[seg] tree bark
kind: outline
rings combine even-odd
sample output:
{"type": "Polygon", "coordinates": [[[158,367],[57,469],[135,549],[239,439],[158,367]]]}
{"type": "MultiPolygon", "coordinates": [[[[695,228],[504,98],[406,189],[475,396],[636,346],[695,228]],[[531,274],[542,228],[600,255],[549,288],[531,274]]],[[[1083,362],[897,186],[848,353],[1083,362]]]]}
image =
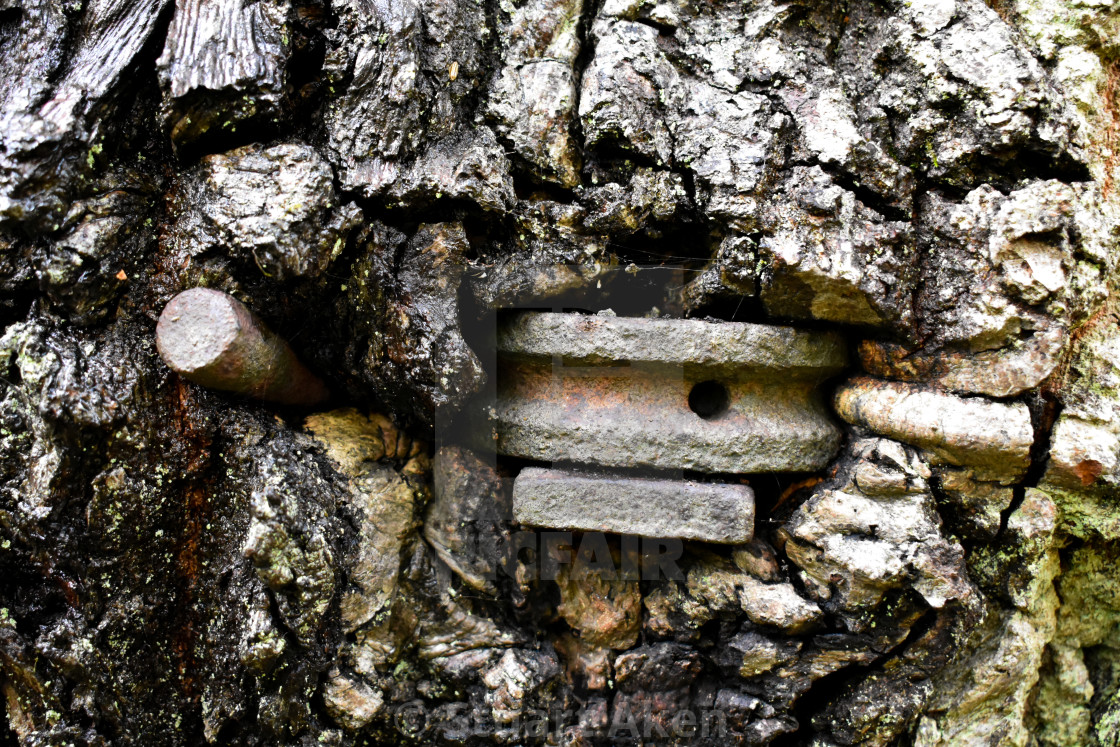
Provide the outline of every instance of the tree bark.
{"type": "MultiPolygon", "coordinates": [[[[83,0],[5,0],[0,11],[0,667],[10,744],[329,745],[1120,744],[1120,302],[1117,295],[1120,5],[1042,0],[867,0],[860,2],[561,0],[83,0]],[[656,479],[661,516],[634,525],[673,528],[672,489],[683,481],[731,483],[725,513],[753,494],[753,540],[735,545],[693,540],[686,528],[655,538],[589,531],[582,515],[546,527],[518,523],[513,485],[523,468],[550,466],[547,438],[537,459],[505,451],[503,398],[527,367],[498,358],[496,341],[517,309],[797,327],[772,339],[825,340],[850,352],[842,374],[806,385],[828,467],[752,474],[704,474],[685,461],[651,474],[638,450],[613,480],[656,479]],[[203,315],[174,357],[157,346],[157,320],[176,294],[204,286],[244,303],[258,358],[231,336],[216,359],[217,320],[203,315]],[[299,400],[292,372],[329,390],[299,400]]],[[[671,351],[700,342],[675,338],[648,368],[669,393],[714,369],[721,404],[679,428],[684,440],[713,427],[747,381],[759,408],[810,373],[775,374],[780,345],[751,366],[671,351]]],[[[584,358],[553,353],[553,375],[598,365],[603,401],[647,380],[647,363],[598,337],[584,358]]],[[[765,421],[778,445],[806,439],[791,416],[765,421]]],[[[592,442],[580,470],[602,459],[592,442]]]]}

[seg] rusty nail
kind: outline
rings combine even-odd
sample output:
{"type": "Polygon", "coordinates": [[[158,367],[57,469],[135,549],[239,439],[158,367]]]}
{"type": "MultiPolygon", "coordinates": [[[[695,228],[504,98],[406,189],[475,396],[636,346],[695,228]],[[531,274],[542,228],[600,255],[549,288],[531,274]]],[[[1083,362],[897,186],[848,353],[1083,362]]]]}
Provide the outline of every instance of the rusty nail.
{"type": "Polygon", "coordinates": [[[310,405],[326,400],[329,393],[324,383],[303,365],[285,341],[274,333],[242,303],[226,293],[208,288],[193,288],[177,294],[163,309],[156,330],[157,349],[168,367],[197,384],[283,404],[310,405]]]}

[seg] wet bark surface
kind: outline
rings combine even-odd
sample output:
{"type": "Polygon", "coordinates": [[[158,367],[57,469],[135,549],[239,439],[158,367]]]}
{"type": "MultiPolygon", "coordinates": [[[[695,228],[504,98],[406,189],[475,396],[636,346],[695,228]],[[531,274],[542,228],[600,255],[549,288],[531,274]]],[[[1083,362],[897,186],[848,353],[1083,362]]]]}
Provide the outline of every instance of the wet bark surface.
{"type": "Polygon", "coordinates": [[[1120,734],[1120,313],[1117,296],[1120,11],[1105,2],[926,0],[833,3],[606,0],[217,0],[3,0],[0,9],[0,670],[10,744],[475,745],[979,744],[1118,745],[1120,734]],[[756,497],[755,538],[741,545],[683,542],[670,577],[638,573],[649,546],[631,536],[574,532],[558,545],[554,533],[514,522],[513,480],[536,461],[497,455],[495,329],[511,308],[784,325],[841,335],[851,365],[823,386],[821,406],[844,436],[824,470],[752,475],[676,475],[748,485],[756,497]],[[303,409],[201,386],[165,366],[156,347],[156,321],[174,295],[197,286],[229,293],[253,311],[331,391],[327,403],[303,409]]]}

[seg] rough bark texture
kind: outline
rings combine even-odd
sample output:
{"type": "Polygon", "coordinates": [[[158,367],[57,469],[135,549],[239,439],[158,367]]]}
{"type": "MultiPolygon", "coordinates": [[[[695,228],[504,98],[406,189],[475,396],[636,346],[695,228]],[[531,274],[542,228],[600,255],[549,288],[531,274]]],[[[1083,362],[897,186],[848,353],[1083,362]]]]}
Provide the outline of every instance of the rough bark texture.
{"type": "Polygon", "coordinates": [[[0,0],[0,677],[10,741],[23,744],[466,745],[517,744],[1120,745],[1120,222],[1120,4],[1095,0],[790,0],[336,0],[0,0]],[[754,540],[739,546],[686,542],[677,578],[634,578],[610,569],[641,561],[628,537],[585,535],[597,562],[543,542],[544,533],[512,523],[512,480],[525,463],[494,457],[494,316],[514,306],[796,325],[841,334],[854,355],[826,407],[845,434],[838,456],[820,473],[744,476],[758,500],[754,540]],[[169,371],[155,350],[155,321],[173,295],[203,285],[245,302],[330,386],[332,401],[314,411],[280,407],[201,387],[169,371]]]}

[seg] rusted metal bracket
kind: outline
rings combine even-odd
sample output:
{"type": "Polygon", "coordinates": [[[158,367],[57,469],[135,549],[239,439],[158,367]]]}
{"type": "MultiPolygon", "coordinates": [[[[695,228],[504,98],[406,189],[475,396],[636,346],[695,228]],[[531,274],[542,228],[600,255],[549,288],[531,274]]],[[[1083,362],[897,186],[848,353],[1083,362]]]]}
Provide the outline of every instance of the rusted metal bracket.
{"type": "MultiPolygon", "coordinates": [[[[844,341],[836,334],[750,324],[529,312],[511,317],[499,329],[498,452],[537,461],[598,467],[690,471],[725,474],[818,470],[831,461],[839,446],[841,432],[827,415],[818,384],[842,370],[847,361],[844,341]]],[[[514,517],[525,523],[639,533],[674,530],[670,535],[733,543],[751,535],[728,527],[729,506],[739,505],[732,526],[753,525],[753,498],[747,487],[709,483],[689,488],[684,480],[609,478],[609,486],[592,487],[589,476],[550,471],[547,481],[538,471],[524,470],[515,487],[514,517]],[[670,511],[675,494],[679,506],[701,518],[698,522],[654,520],[642,513],[670,511]],[[578,495],[595,496],[609,507],[578,495]]]]}
{"type": "Polygon", "coordinates": [[[729,473],[816,470],[826,465],[838,448],[841,433],[828,416],[816,386],[846,365],[846,349],[841,338],[834,334],[739,323],[714,323],[695,320],[626,318],[555,313],[526,313],[499,329],[498,449],[501,453],[530,459],[620,467],[643,467],[729,473]]]}

